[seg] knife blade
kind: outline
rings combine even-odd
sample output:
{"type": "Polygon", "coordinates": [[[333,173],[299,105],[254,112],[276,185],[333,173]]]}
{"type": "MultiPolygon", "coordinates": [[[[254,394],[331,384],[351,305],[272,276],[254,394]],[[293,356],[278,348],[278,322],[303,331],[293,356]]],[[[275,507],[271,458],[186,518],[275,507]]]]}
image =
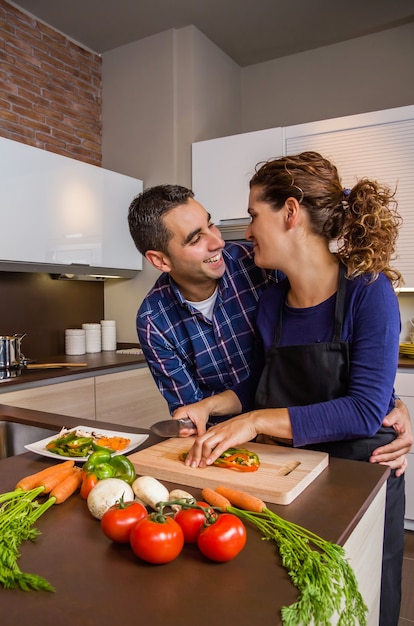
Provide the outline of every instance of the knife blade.
{"type": "Polygon", "coordinates": [[[190,418],[165,420],[152,424],[150,427],[151,432],[161,437],[180,437],[183,430],[189,429],[190,432],[186,432],[186,436],[190,434],[196,434],[197,430],[194,424],[190,418]]]}

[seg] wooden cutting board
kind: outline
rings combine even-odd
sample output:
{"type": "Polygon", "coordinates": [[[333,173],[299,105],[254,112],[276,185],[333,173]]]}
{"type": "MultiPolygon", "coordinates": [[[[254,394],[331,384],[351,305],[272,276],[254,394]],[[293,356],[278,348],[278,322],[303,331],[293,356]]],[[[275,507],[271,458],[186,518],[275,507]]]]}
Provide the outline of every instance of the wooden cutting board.
{"type": "Polygon", "coordinates": [[[260,498],[266,502],[284,505],[291,503],[322,471],[329,464],[329,454],[274,445],[248,443],[243,446],[258,454],[261,464],[256,472],[241,472],[213,466],[202,468],[188,468],[179,458],[180,454],[189,450],[193,442],[193,437],[167,439],[151,447],[133,453],[128,457],[134,465],[138,475],[150,475],[162,481],[176,482],[186,486],[199,488],[210,487],[214,489],[220,484],[245,491],[260,498]]]}

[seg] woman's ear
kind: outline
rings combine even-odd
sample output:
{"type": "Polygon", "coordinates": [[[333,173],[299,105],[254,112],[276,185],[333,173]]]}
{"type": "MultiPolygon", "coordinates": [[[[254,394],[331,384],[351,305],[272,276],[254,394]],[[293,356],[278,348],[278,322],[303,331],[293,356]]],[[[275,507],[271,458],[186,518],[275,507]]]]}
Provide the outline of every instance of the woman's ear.
{"type": "Polygon", "coordinates": [[[157,269],[162,272],[171,272],[171,265],[170,260],[168,256],[159,251],[152,250],[148,250],[145,254],[145,258],[157,269]]]}
{"type": "Polygon", "coordinates": [[[297,222],[298,217],[300,212],[300,206],[296,198],[290,197],[285,200],[286,215],[285,217],[287,225],[290,227],[294,226],[297,222]]]}

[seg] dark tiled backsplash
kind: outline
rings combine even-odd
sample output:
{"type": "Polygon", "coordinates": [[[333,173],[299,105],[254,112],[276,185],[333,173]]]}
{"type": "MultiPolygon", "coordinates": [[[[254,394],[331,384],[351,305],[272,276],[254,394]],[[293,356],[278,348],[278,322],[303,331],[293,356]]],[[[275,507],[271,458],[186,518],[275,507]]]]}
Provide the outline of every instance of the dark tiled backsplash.
{"type": "Polygon", "coordinates": [[[0,272],[0,335],[26,334],[21,343],[21,351],[27,359],[43,358],[64,353],[64,329],[81,327],[82,323],[99,323],[104,317],[104,284],[99,282],[73,281],[63,281],[55,280],[48,274],[9,272],[0,272]]]}

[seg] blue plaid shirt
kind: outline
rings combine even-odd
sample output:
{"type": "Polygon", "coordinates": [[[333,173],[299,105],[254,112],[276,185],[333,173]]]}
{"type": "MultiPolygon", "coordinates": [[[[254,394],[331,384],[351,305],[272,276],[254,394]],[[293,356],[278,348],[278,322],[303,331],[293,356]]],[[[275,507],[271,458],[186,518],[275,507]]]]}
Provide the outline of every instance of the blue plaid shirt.
{"type": "Polygon", "coordinates": [[[171,413],[180,406],[195,402],[213,394],[218,393],[248,378],[253,357],[255,338],[254,322],[259,296],[268,283],[277,281],[277,274],[263,270],[255,266],[252,245],[247,243],[227,243],[223,251],[226,268],[224,275],[218,280],[218,293],[214,308],[213,320],[209,320],[184,300],[175,282],[167,273],[161,275],[139,308],[136,321],[139,341],[151,372],[160,391],[168,403],[171,413]]]}

